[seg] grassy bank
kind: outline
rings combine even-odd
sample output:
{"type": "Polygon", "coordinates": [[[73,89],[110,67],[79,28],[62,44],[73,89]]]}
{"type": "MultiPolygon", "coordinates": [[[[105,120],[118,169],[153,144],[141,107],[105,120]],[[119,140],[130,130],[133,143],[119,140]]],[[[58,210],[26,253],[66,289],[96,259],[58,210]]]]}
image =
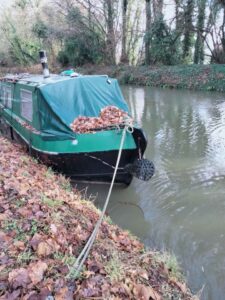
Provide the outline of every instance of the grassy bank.
{"type": "MultiPolygon", "coordinates": [[[[169,66],[156,67],[150,66],[143,66],[133,67],[124,65],[114,66],[107,66],[87,65],[80,68],[73,68],[78,72],[85,74],[106,74],[119,80],[121,84],[129,84],[147,86],[152,86],[169,88],[212,91],[225,92],[225,65],[191,65],[169,66]]],[[[38,73],[42,72],[40,65],[36,65],[28,68],[21,67],[7,68],[0,68],[0,77],[8,73],[17,73],[21,72],[38,73]]],[[[58,73],[63,69],[59,67],[51,68],[52,72],[58,73]]]]}
{"type": "Polygon", "coordinates": [[[136,67],[122,66],[105,67],[87,66],[87,67],[78,69],[81,73],[88,74],[106,74],[119,79],[120,83],[125,84],[130,84],[148,86],[152,86],[168,88],[186,89],[197,90],[212,91],[225,92],[225,65],[188,65],[182,66],[165,66],[161,67],[143,66],[136,67]]]}
{"type": "Polygon", "coordinates": [[[182,279],[175,259],[165,253],[161,253],[145,250],[143,245],[134,237],[109,222],[109,218],[105,218],[95,243],[79,277],[75,277],[72,266],[92,231],[101,212],[89,201],[82,200],[81,196],[62,175],[56,175],[49,169],[25,154],[22,148],[0,137],[0,254],[0,299],[53,299],[57,300],[88,299],[141,299],[145,300],[176,299],[194,299],[182,279]]]}

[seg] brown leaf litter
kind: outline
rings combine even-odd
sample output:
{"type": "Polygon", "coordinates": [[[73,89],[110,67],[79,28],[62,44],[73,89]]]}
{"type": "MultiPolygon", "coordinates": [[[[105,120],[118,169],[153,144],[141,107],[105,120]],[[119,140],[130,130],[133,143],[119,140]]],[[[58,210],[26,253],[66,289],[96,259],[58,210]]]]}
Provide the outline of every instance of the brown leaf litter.
{"type": "Polygon", "coordinates": [[[73,131],[77,133],[94,133],[94,130],[104,129],[109,128],[113,126],[116,126],[123,125],[125,121],[133,122],[132,118],[128,116],[127,112],[124,111],[115,106],[105,106],[101,111],[99,115],[99,117],[92,117],[80,116],[75,119],[70,126],[73,131]]]}
{"type": "Polygon", "coordinates": [[[173,299],[194,299],[185,284],[172,277],[163,263],[156,262],[154,258],[154,252],[145,253],[143,245],[135,238],[115,225],[110,225],[105,219],[101,225],[99,233],[88,258],[79,277],[75,278],[71,269],[76,259],[95,226],[99,216],[99,212],[91,202],[82,200],[78,191],[70,187],[68,180],[61,175],[56,175],[45,166],[39,164],[24,153],[20,146],[13,144],[0,136],[0,300],[12,300],[16,299],[31,300],[114,299],[135,299],[150,300],[173,299]]]}

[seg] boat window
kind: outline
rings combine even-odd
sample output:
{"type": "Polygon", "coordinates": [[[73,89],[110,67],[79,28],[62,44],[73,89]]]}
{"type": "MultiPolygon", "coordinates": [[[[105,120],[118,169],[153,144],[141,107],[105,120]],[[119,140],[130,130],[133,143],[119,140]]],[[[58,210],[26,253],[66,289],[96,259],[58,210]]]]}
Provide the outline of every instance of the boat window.
{"type": "Polygon", "coordinates": [[[23,117],[31,122],[32,122],[33,114],[32,96],[32,92],[28,90],[21,89],[20,91],[21,107],[21,116],[23,117]]]}
{"type": "Polygon", "coordinates": [[[3,102],[3,88],[1,82],[0,85],[0,101],[3,102]]]}
{"type": "Polygon", "coordinates": [[[10,86],[6,86],[2,85],[1,92],[1,97],[3,101],[4,106],[8,108],[12,108],[12,88],[10,86]]]}

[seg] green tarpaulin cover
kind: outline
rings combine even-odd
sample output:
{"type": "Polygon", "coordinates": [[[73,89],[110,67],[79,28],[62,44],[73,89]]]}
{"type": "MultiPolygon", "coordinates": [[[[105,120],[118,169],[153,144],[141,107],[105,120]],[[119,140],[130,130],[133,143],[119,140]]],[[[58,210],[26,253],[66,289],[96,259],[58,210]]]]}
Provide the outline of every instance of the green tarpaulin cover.
{"type": "Polygon", "coordinates": [[[42,129],[46,134],[59,137],[63,138],[75,136],[70,128],[70,124],[79,116],[95,117],[99,116],[100,110],[106,106],[113,105],[127,112],[128,112],[128,107],[124,99],[118,84],[117,80],[108,78],[107,76],[81,76],[74,78],[66,78],[63,80],[52,82],[39,86],[42,100],[39,106],[41,118],[41,125],[42,129]]]}

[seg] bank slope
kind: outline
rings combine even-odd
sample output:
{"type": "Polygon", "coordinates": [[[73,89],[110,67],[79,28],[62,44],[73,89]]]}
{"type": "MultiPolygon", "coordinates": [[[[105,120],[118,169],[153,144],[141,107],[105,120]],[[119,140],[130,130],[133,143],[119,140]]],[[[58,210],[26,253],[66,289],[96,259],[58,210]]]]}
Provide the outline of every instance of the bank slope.
{"type": "Polygon", "coordinates": [[[168,257],[163,263],[158,252],[145,252],[143,245],[135,238],[115,225],[110,224],[107,217],[101,226],[97,239],[79,277],[75,278],[72,266],[92,231],[100,213],[91,202],[82,200],[78,191],[74,190],[67,179],[60,175],[56,175],[49,169],[25,154],[22,148],[0,137],[0,293],[0,299],[22,299],[26,300],[39,299],[51,300],[90,299],[151,299],[155,300],[164,299],[194,299],[183,281],[178,281],[176,271],[172,264],[167,269],[168,257]]]}
{"type": "Polygon", "coordinates": [[[127,66],[112,66],[108,67],[92,66],[88,66],[78,69],[81,73],[88,74],[106,74],[119,79],[120,83],[125,84],[129,84],[149,86],[164,87],[183,89],[211,91],[225,92],[225,65],[220,65],[189,65],[167,66],[156,67],[154,66],[139,66],[135,67],[127,66]]]}

